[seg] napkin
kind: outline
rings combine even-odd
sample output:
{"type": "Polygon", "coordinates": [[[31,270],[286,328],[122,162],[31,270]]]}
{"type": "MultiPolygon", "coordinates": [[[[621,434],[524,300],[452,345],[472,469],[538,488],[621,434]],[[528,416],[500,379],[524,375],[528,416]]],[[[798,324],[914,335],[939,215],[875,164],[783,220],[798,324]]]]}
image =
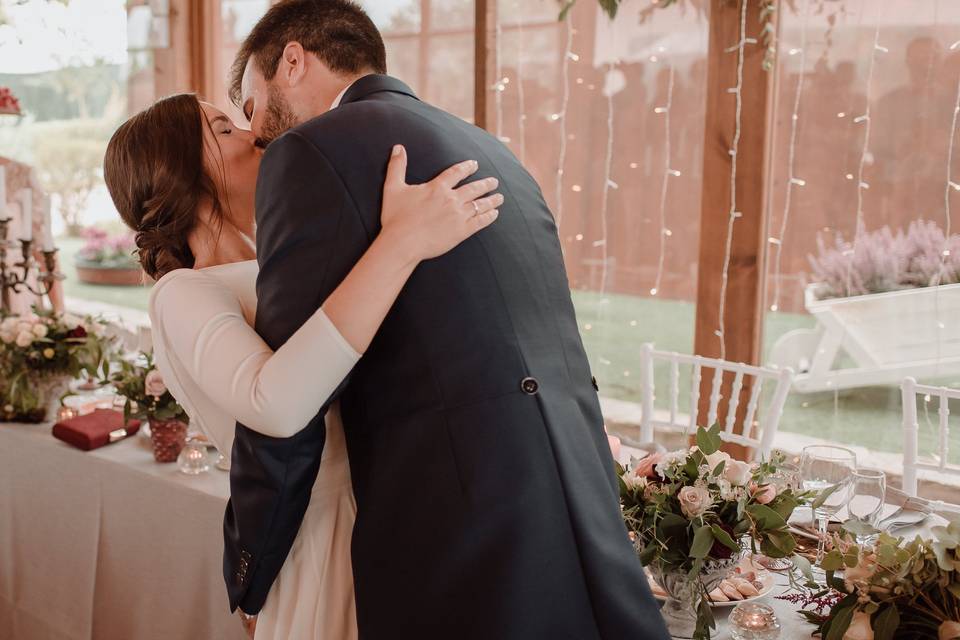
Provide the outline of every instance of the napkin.
{"type": "Polygon", "coordinates": [[[124,426],[123,413],[114,410],[104,409],[97,409],[91,413],[54,424],[52,431],[53,436],[85,451],[96,449],[134,434],[139,430],[140,424],[139,420],[130,420],[124,426]]]}

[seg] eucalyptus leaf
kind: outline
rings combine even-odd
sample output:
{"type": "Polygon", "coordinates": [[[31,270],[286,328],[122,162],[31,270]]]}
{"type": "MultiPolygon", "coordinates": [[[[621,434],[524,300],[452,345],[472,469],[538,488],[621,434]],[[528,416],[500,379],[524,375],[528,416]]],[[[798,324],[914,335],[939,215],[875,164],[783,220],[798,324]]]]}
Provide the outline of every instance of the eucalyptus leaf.
{"type": "Polygon", "coordinates": [[[815,510],[823,506],[829,496],[840,488],[840,484],[835,484],[821,491],[811,504],[811,509],[815,510]]]}
{"type": "Polygon", "coordinates": [[[834,608],[829,632],[825,635],[824,640],[842,640],[852,621],[855,610],[853,606],[839,608],[834,608]]]}
{"type": "Polygon", "coordinates": [[[876,615],[872,622],[872,626],[874,631],[874,640],[892,640],[900,624],[900,616],[896,604],[891,604],[876,615]]]}
{"type": "Polygon", "coordinates": [[[705,525],[698,528],[694,534],[693,541],[690,548],[690,557],[701,559],[707,557],[714,543],[714,537],[713,532],[710,526],[705,525]]]}
{"type": "Polygon", "coordinates": [[[733,551],[739,551],[740,547],[729,534],[729,533],[717,525],[712,525],[711,528],[713,535],[720,543],[733,551]]]}

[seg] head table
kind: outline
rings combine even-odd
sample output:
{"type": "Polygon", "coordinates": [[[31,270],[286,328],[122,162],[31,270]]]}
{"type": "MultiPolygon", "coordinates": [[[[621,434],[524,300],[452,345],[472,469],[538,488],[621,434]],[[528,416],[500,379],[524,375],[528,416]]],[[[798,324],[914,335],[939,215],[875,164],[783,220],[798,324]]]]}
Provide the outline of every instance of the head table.
{"type": "MultiPolygon", "coordinates": [[[[222,537],[221,522],[229,490],[227,473],[214,469],[197,477],[181,474],[175,464],[155,464],[148,440],[140,434],[92,452],[79,451],[51,437],[51,425],[0,424],[0,640],[136,640],[171,639],[240,640],[246,637],[237,618],[229,613],[221,572],[222,537]]],[[[810,639],[811,628],[797,613],[793,604],[772,597],[787,591],[787,579],[779,575],[777,587],[762,600],[774,608],[783,627],[782,640],[810,639]]],[[[728,640],[727,616],[733,607],[716,608],[717,640],[728,640]]]]}
{"type": "Polygon", "coordinates": [[[198,477],[181,474],[175,464],[155,464],[148,440],[139,434],[93,452],[83,452],[51,437],[51,425],[0,424],[0,639],[11,640],[122,640],[183,639],[240,640],[246,637],[238,618],[230,614],[222,578],[222,518],[229,490],[227,473],[214,469],[198,477]]]}

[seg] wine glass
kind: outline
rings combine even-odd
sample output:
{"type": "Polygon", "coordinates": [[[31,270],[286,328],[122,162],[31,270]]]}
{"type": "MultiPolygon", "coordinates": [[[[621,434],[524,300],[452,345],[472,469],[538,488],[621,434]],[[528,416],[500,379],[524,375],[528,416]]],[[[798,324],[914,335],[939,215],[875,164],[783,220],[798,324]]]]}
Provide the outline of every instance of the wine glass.
{"type": "Polygon", "coordinates": [[[826,490],[831,491],[821,505],[813,511],[817,520],[819,537],[817,556],[817,564],[821,562],[824,554],[829,518],[842,508],[850,500],[853,474],[857,466],[855,453],[847,448],[828,445],[811,445],[804,448],[801,456],[800,469],[804,490],[820,493],[826,490]]]}
{"type": "MultiPolygon", "coordinates": [[[[788,463],[784,463],[779,466],[775,472],[766,477],[766,481],[777,489],[777,495],[787,490],[798,492],[802,490],[803,484],[799,467],[793,464],[788,463]]],[[[790,558],[769,558],[764,556],[758,561],[766,568],[773,571],[780,571],[793,568],[794,564],[790,558]]]]}
{"type": "MultiPolygon", "coordinates": [[[[853,472],[851,496],[848,506],[848,510],[851,519],[868,525],[876,530],[881,517],[885,500],[886,478],[885,473],[879,470],[866,468],[858,468],[853,472]]],[[[870,544],[877,539],[877,534],[861,534],[857,533],[856,538],[858,545],[870,544]]]]}

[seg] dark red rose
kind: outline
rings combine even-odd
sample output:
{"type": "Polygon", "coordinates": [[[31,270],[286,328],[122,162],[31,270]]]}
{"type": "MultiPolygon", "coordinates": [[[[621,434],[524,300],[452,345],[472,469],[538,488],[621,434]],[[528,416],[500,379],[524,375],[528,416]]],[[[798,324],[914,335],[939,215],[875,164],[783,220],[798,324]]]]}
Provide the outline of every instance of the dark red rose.
{"type": "MultiPolygon", "coordinates": [[[[710,557],[719,560],[724,560],[730,558],[734,552],[731,549],[715,539],[712,547],[709,553],[710,557]]],[[[735,541],[736,538],[733,532],[733,528],[725,524],[721,523],[719,527],[728,533],[735,541]]]]}
{"type": "Polygon", "coordinates": [[[86,330],[83,326],[78,326],[68,332],[67,337],[79,339],[86,338],[88,334],[86,330]]]}

